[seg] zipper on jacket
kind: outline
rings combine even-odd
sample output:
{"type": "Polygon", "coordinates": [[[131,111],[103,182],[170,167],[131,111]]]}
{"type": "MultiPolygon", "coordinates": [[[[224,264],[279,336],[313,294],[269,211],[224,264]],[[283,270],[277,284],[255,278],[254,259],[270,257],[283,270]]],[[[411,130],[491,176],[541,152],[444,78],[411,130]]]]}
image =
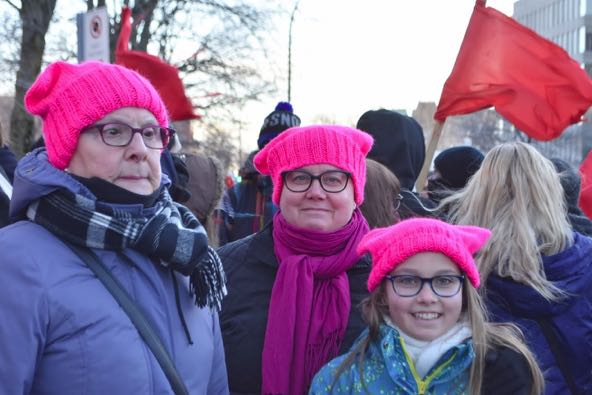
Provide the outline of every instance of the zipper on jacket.
{"type": "Polygon", "coordinates": [[[399,340],[411,371],[416,383],[418,390],[418,395],[424,395],[426,392],[432,380],[442,372],[453,361],[457,354],[456,350],[451,357],[443,363],[438,366],[434,371],[423,380],[419,376],[417,372],[413,362],[406,350],[405,345],[403,338],[399,337],[399,340]]]}

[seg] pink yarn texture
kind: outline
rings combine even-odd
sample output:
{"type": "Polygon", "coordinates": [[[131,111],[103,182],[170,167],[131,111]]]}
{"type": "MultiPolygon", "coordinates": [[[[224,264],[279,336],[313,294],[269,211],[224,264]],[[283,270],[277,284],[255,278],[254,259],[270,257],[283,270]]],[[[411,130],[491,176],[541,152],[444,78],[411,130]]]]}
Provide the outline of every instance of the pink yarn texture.
{"type": "Polygon", "coordinates": [[[143,108],[153,113],[160,126],[168,126],[167,112],[163,102],[150,82],[135,72],[120,66],[94,61],[75,64],[60,61],[51,64],[41,73],[27,92],[25,98],[25,106],[31,114],[40,116],[43,121],[43,131],[49,162],[58,169],[66,169],[75,151],[81,130],[99,120],[108,114],[123,107],[134,107],[143,108]]]}
{"type": "Polygon", "coordinates": [[[312,126],[290,128],[280,134],[268,143],[254,158],[254,165],[259,172],[271,176],[273,184],[273,192],[272,199],[274,203],[279,204],[280,197],[283,186],[282,172],[288,171],[315,164],[328,164],[351,173],[354,186],[355,202],[361,204],[364,198],[364,188],[366,177],[366,169],[365,158],[373,143],[373,139],[369,134],[353,128],[334,125],[314,125],[312,126]]]}
{"type": "Polygon", "coordinates": [[[475,288],[480,286],[480,277],[473,256],[487,241],[491,235],[491,231],[482,227],[470,226],[452,225],[439,220],[427,218],[412,218],[386,228],[378,228],[367,233],[358,245],[357,251],[361,254],[370,253],[372,257],[373,265],[368,281],[368,288],[370,292],[377,288],[386,276],[399,265],[415,254],[423,252],[434,252],[444,254],[457,264],[475,288]]]}

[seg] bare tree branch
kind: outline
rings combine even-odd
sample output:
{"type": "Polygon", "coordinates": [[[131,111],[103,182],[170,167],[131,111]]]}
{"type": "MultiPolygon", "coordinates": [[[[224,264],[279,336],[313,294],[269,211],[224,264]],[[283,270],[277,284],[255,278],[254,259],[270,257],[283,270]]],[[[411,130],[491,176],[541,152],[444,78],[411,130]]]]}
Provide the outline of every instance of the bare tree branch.
{"type": "Polygon", "coordinates": [[[40,72],[42,60],[45,48],[45,36],[55,9],[56,0],[23,0],[20,15],[22,26],[22,31],[19,66],[15,86],[15,104],[11,115],[10,132],[12,147],[17,155],[22,155],[29,150],[34,138],[34,124],[32,116],[28,114],[23,105],[25,93],[40,72]]]}
{"type": "Polygon", "coordinates": [[[21,10],[21,9],[9,0],[2,0],[6,3],[13,8],[18,12],[22,11],[21,10]]]}
{"type": "MultiPolygon", "coordinates": [[[[112,3],[131,6],[133,20],[129,47],[157,55],[178,68],[187,93],[208,129],[224,132],[224,128],[230,128],[229,138],[236,138],[236,129],[244,125],[242,109],[246,103],[259,100],[276,92],[275,77],[271,71],[273,60],[268,55],[266,44],[273,28],[272,17],[278,14],[277,9],[267,9],[252,0],[119,0],[112,3]]],[[[59,29],[50,36],[45,51],[46,60],[68,60],[76,57],[71,30],[59,29]]],[[[0,27],[0,41],[11,42],[18,36],[13,30],[45,35],[46,27],[36,19],[29,18],[18,25],[7,23],[0,27]]],[[[15,65],[22,61],[23,55],[5,43],[0,52],[0,71],[15,69],[15,65]]],[[[115,10],[110,22],[111,56],[113,60],[121,23],[119,10],[115,10]]],[[[55,18],[56,26],[73,26],[74,16],[69,17],[67,24],[61,15],[55,18]]],[[[91,9],[105,4],[105,0],[85,0],[82,4],[91,9]]],[[[17,78],[15,86],[21,86],[24,90],[31,84],[31,78],[17,78]]],[[[40,4],[49,0],[23,0],[23,3],[40,4]]],[[[0,0],[10,2],[15,0],[0,0]]]]}

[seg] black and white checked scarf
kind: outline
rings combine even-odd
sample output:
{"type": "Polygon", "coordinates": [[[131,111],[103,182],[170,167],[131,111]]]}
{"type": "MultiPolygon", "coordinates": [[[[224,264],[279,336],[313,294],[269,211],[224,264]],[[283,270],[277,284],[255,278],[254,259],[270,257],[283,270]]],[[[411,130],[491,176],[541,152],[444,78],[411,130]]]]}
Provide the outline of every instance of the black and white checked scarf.
{"type": "Polygon", "coordinates": [[[191,289],[197,306],[220,309],[222,300],[226,293],[226,280],[222,265],[217,254],[208,244],[207,236],[204,229],[189,209],[172,201],[166,188],[163,187],[155,207],[156,213],[149,217],[133,215],[126,211],[116,209],[107,204],[83,196],[64,189],[60,189],[32,203],[27,209],[27,217],[58,236],[78,245],[99,249],[122,250],[129,247],[159,260],[162,265],[190,277],[191,289]]]}

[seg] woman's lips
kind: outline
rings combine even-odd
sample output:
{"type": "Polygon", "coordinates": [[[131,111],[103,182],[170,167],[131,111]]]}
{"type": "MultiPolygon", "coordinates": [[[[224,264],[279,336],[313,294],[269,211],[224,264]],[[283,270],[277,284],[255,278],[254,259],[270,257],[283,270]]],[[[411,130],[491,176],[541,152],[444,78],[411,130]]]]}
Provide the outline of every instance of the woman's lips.
{"type": "Polygon", "coordinates": [[[121,176],[118,178],[122,179],[131,180],[140,180],[147,179],[147,177],[139,176],[121,176]]]}

